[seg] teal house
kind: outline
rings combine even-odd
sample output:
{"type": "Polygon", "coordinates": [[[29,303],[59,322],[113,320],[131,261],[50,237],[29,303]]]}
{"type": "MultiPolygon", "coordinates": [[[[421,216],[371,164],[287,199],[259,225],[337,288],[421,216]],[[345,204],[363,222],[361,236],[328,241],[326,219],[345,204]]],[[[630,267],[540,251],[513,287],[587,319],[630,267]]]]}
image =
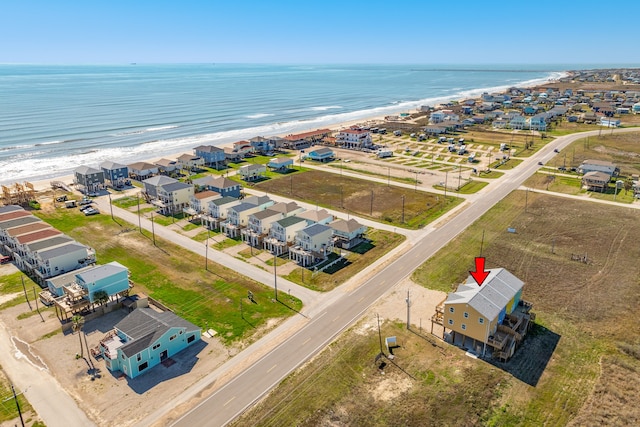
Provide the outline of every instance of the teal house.
{"type": "Polygon", "coordinates": [[[127,268],[117,262],[113,262],[82,271],[76,274],[76,283],[86,291],[86,298],[92,303],[96,302],[94,296],[97,291],[104,291],[110,296],[118,294],[129,289],[129,272],[127,268]]]}
{"type": "Polygon", "coordinates": [[[137,308],[115,325],[114,330],[105,337],[100,343],[100,351],[109,370],[113,372],[120,371],[130,378],[134,378],[146,372],[150,369],[202,339],[200,328],[169,311],[158,312],[150,308],[137,308]]]}
{"type": "Polygon", "coordinates": [[[326,147],[322,147],[309,152],[306,157],[311,160],[322,162],[327,162],[333,160],[335,157],[335,153],[331,149],[326,147]]]}

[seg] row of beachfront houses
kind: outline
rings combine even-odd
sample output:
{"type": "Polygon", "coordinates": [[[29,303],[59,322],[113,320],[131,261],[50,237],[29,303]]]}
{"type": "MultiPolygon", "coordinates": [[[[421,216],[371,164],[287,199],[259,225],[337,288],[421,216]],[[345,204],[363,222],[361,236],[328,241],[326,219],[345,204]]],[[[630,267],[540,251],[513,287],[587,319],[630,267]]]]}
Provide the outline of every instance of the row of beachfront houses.
{"type": "Polygon", "coordinates": [[[0,206],[0,241],[2,252],[12,258],[16,266],[45,289],[40,295],[40,299],[46,304],[55,303],[61,310],[63,316],[80,311],[86,307],[97,302],[96,292],[104,291],[107,298],[123,294],[129,290],[128,269],[116,262],[103,265],[96,265],[96,255],[93,249],[76,241],[17,205],[0,206]]]}

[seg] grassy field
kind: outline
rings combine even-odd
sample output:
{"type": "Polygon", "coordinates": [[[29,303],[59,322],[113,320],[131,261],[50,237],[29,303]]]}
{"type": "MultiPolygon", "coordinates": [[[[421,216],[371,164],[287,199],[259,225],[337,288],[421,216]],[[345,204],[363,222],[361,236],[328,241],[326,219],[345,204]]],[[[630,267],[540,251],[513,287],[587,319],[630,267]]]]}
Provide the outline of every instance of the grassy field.
{"type": "Polygon", "coordinates": [[[17,272],[9,275],[2,276],[2,280],[0,282],[0,295],[15,294],[20,293],[16,297],[0,305],[0,310],[24,303],[26,300],[22,284],[24,279],[25,288],[30,301],[34,301],[33,292],[34,287],[39,292],[41,287],[21,272],[17,272]]]}
{"type": "MultiPolygon", "coordinates": [[[[17,407],[12,392],[10,383],[0,368],[0,422],[4,425],[10,425],[8,424],[3,424],[9,420],[18,419],[17,426],[20,421],[17,407]]],[[[25,424],[34,427],[44,427],[44,424],[34,419],[36,416],[34,411],[22,392],[22,390],[16,389],[18,403],[20,407],[25,424]]]]}
{"type": "Polygon", "coordinates": [[[345,176],[341,177],[335,174],[313,170],[296,176],[294,181],[284,179],[264,181],[256,185],[256,189],[300,200],[320,206],[352,213],[367,218],[401,227],[416,229],[423,227],[440,216],[449,209],[460,203],[462,199],[447,196],[446,206],[443,206],[444,197],[435,194],[383,184],[345,176]],[[404,223],[402,220],[404,210],[404,223]]]}
{"type": "Polygon", "coordinates": [[[74,210],[59,209],[39,211],[37,215],[68,235],[96,249],[98,261],[103,263],[115,260],[129,268],[132,280],[135,284],[133,291],[145,293],[167,305],[179,315],[203,328],[213,328],[227,344],[243,339],[251,340],[251,336],[270,319],[289,316],[295,313],[290,307],[296,310],[301,309],[301,301],[291,298],[286,300],[288,306],[272,301],[273,293],[271,289],[253,281],[232,270],[210,261],[205,271],[205,259],[168,242],[157,238],[158,246],[154,246],[148,234],[143,236],[130,224],[125,224],[121,227],[114,223],[109,216],[101,215],[86,217],[74,210]],[[258,304],[250,304],[246,298],[248,291],[252,291],[258,304]],[[240,299],[245,299],[243,318],[239,311],[240,299]]]}
{"type": "MultiPolygon", "coordinates": [[[[414,273],[413,279],[427,287],[448,291],[467,276],[484,238],[482,253],[487,259],[487,268],[503,266],[525,281],[524,298],[533,303],[537,318],[535,326],[509,363],[486,362],[466,357],[463,351],[415,332],[408,332],[403,324],[387,322],[382,325],[382,336],[397,336],[400,347],[394,350],[395,360],[385,360],[384,376],[375,360],[379,347],[375,319],[369,316],[301,369],[286,379],[258,406],[236,422],[236,426],[395,425],[399,426],[450,425],[526,426],[535,425],[635,425],[640,419],[640,409],[632,402],[640,388],[640,320],[635,314],[640,298],[638,291],[640,228],[627,226],[638,220],[638,213],[629,209],[530,193],[519,191],[508,196],[414,273]],[[572,261],[571,254],[587,255],[588,263],[572,261]],[[507,233],[507,227],[514,227],[517,233],[507,233]],[[596,228],[593,218],[601,218],[596,228]]],[[[420,313],[426,318],[433,313],[420,313]]]]}
{"type": "Polygon", "coordinates": [[[284,277],[293,282],[318,291],[328,291],[343,283],[349,279],[355,274],[365,269],[372,263],[397,246],[406,238],[403,235],[386,231],[370,229],[367,234],[367,238],[371,241],[362,243],[349,251],[344,251],[346,254],[344,262],[334,268],[319,272],[313,273],[306,269],[298,268],[293,270],[290,274],[284,277]]]}

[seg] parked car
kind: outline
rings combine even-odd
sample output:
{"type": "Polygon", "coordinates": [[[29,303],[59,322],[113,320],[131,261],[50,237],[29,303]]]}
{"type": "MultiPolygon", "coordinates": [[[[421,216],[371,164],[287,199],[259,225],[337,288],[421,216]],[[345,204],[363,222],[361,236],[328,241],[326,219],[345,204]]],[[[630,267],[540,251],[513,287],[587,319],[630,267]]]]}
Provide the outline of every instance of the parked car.
{"type": "Polygon", "coordinates": [[[87,196],[91,197],[95,197],[99,196],[99,193],[95,192],[91,192],[87,193],[87,196]]]}
{"type": "Polygon", "coordinates": [[[538,161],[538,165],[543,166],[544,164],[544,163],[540,161],[539,163],[538,161]]]}
{"type": "Polygon", "coordinates": [[[100,213],[97,209],[93,208],[89,208],[83,211],[85,216],[95,215],[100,213]]]}
{"type": "Polygon", "coordinates": [[[88,205],[94,202],[91,200],[85,197],[79,203],[79,205],[88,205]]]}
{"type": "Polygon", "coordinates": [[[64,196],[57,197],[56,200],[58,202],[62,202],[67,201],[67,195],[62,195],[64,196]]]}

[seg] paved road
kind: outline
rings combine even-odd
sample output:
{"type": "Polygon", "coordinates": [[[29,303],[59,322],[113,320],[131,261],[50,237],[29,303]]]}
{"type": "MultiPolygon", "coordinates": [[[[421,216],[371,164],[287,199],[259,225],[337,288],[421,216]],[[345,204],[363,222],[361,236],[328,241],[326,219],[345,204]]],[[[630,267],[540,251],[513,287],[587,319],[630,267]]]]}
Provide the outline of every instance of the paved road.
{"type": "MultiPolygon", "coordinates": [[[[407,276],[416,268],[464,230],[499,201],[518,187],[539,168],[538,162],[547,162],[555,155],[553,149],[562,149],[577,139],[597,135],[599,131],[594,131],[561,137],[549,143],[515,169],[507,172],[503,178],[491,184],[468,200],[472,201],[468,208],[438,228],[428,227],[423,238],[403,256],[389,265],[353,292],[342,295],[324,310],[312,318],[304,327],[214,393],[199,405],[175,421],[173,425],[182,427],[199,426],[222,426],[233,420],[299,366],[318,352],[334,339],[346,328],[353,324],[370,306],[388,290],[407,276]]],[[[633,129],[624,129],[617,132],[635,131],[633,129]]]]}
{"type": "MultiPolygon", "coordinates": [[[[34,365],[25,357],[20,355],[10,338],[5,325],[0,322],[0,359],[3,370],[10,377],[18,392],[22,391],[41,419],[45,420],[46,425],[50,427],[91,426],[95,425],[86,415],[52,375],[48,371],[34,365]]],[[[14,405],[14,401],[7,401],[2,405],[14,405]]]]}

